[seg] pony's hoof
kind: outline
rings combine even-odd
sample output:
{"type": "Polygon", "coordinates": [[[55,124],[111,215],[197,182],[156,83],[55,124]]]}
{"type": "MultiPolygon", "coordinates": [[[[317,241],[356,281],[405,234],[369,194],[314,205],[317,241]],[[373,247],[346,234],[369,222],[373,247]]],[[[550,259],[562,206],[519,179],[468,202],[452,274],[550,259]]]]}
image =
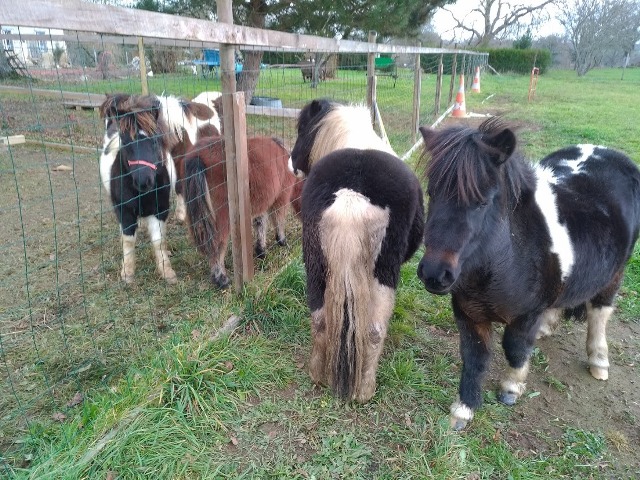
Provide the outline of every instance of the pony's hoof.
{"type": "Polygon", "coordinates": [[[599,367],[595,366],[590,366],[589,369],[590,369],[590,373],[595,379],[602,380],[608,380],[608,368],[599,367]]]}
{"type": "Polygon", "coordinates": [[[132,274],[128,274],[123,271],[122,270],[120,275],[122,280],[125,284],[130,285],[134,283],[134,275],[132,274]]]}
{"type": "Polygon", "coordinates": [[[463,419],[458,418],[451,416],[450,419],[450,425],[452,429],[456,431],[460,431],[466,428],[468,421],[463,419]]]}
{"type": "Polygon", "coordinates": [[[513,406],[517,401],[519,397],[520,396],[516,393],[512,392],[500,392],[498,396],[498,400],[502,403],[506,405],[513,406]]]}
{"type": "Polygon", "coordinates": [[[450,408],[450,425],[453,430],[459,431],[463,429],[467,426],[468,422],[472,420],[474,415],[474,411],[462,402],[458,400],[452,404],[450,408]]]}
{"type": "Polygon", "coordinates": [[[281,238],[283,239],[276,239],[278,245],[283,247],[286,246],[287,246],[287,242],[285,238],[281,238]]]}
{"type": "Polygon", "coordinates": [[[257,259],[264,260],[266,257],[266,252],[264,249],[256,247],[255,251],[255,255],[257,259]]]}
{"type": "Polygon", "coordinates": [[[226,275],[223,275],[212,278],[212,282],[218,289],[222,290],[228,287],[231,283],[229,279],[226,275]]]}
{"type": "Polygon", "coordinates": [[[165,274],[164,279],[168,284],[172,285],[177,284],[178,280],[177,276],[174,271],[173,273],[165,274]]]}

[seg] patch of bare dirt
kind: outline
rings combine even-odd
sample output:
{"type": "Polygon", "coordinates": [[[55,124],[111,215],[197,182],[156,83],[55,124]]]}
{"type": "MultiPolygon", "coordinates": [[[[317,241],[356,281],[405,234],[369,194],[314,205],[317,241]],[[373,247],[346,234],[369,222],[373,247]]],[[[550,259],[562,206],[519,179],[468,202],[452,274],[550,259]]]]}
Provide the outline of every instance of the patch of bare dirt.
{"type": "MultiPolygon", "coordinates": [[[[640,464],[637,454],[637,446],[640,441],[640,324],[620,321],[614,318],[610,323],[607,330],[610,366],[608,381],[596,380],[589,374],[586,351],[586,323],[563,322],[553,336],[536,341],[538,350],[534,355],[525,393],[513,410],[512,423],[507,428],[506,439],[511,446],[522,451],[522,455],[557,452],[559,443],[567,427],[604,435],[608,451],[615,460],[602,471],[605,478],[638,478],[640,474],[640,464]]],[[[500,345],[494,347],[494,361],[485,388],[497,388],[501,373],[506,365],[500,345]]]]}

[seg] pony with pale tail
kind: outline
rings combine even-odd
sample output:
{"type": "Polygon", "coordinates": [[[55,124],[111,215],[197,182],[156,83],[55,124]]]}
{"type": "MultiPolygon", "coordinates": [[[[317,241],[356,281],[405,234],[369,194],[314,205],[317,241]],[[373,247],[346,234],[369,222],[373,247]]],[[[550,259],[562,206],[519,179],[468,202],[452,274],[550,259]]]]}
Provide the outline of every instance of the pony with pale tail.
{"type": "Polygon", "coordinates": [[[329,386],[337,396],[345,400],[368,401],[375,394],[377,369],[394,306],[401,265],[412,257],[421,242],[424,222],[423,195],[419,181],[412,171],[374,131],[369,110],[361,106],[345,106],[326,100],[314,100],[301,110],[297,123],[298,137],[291,154],[290,168],[297,176],[307,176],[302,194],[303,254],[307,278],[307,299],[311,314],[312,349],[310,361],[310,375],[314,382],[329,386]]]}

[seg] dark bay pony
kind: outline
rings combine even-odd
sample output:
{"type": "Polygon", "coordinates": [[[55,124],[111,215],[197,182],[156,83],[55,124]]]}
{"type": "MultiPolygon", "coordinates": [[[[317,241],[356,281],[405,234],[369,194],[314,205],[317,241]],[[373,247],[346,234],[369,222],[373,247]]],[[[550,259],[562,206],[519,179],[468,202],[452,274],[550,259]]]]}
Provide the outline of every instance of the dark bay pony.
{"type": "MultiPolygon", "coordinates": [[[[209,259],[211,280],[218,288],[225,288],[230,282],[225,270],[224,261],[228,243],[230,230],[225,151],[223,137],[201,138],[185,158],[185,197],[187,209],[187,221],[191,236],[198,250],[209,259]]],[[[276,230],[276,238],[278,245],[286,246],[285,227],[289,203],[301,194],[298,180],[287,168],[289,153],[280,140],[271,136],[250,137],[247,142],[249,169],[249,187],[251,210],[256,237],[255,253],[260,258],[265,257],[267,224],[269,217],[276,230]]]]}
{"type": "Polygon", "coordinates": [[[367,401],[375,394],[377,368],[387,331],[388,323],[393,311],[401,264],[410,259],[420,245],[424,222],[423,194],[417,177],[376,134],[372,127],[370,112],[366,107],[341,105],[325,100],[314,100],[301,110],[297,121],[298,137],[291,156],[291,169],[298,175],[308,175],[302,194],[303,254],[307,277],[307,299],[311,314],[311,327],[313,342],[310,363],[310,375],[314,382],[330,386],[336,395],[346,400],[367,401]]]}
{"type": "Polygon", "coordinates": [[[460,332],[460,349],[463,363],[458,399],[451,407],[451,425],[457,429],[464,428],[482,402],[482,382],[490,356],[492,321],[505,324],[502,345],[509,366],[501,382],[499,399],[510,406],[524,393],[531,352],[536,338],[549,333],[564,311],[576,308],[585,310],[588,329],[586,347],[591,376],[606,381],[609,364],[605,328],[613,309],[614,298],[622,281],[625,264],[632,254],[640,226],[640,172],[631,160],[621,153],[602,146],[576,145],[554,152],[535,165],[526,162],[516,151],[516,136],[501,119],[486,120],[479,128],[452,127],[437,131],[427,128],[421,130],[430,159],[426,169],[429,199],[424,241],[426,248],[417,273],[428,291],[435,294],[451,293],[454,316],[460,332]]]}
{"type": "Polygon", "coordinates": [[[175,184],[176,173],[170,151],[177,141],[176,136],[163,118],[160,101],[155,96],[117,95],[108,95],[99,110],[106,125],[103,150],[100,159],[100,172],[103,185],[110,196],[121,230],[123,254],[121,277],[127,284],[133,282],[135,270],[135,245],[137,228],[139,223],[147,228],[153,245],[158,272],[169,284],[178,281],[170,263],[166,242],[166,223],[170,206],[170,194],[175,184]]]}

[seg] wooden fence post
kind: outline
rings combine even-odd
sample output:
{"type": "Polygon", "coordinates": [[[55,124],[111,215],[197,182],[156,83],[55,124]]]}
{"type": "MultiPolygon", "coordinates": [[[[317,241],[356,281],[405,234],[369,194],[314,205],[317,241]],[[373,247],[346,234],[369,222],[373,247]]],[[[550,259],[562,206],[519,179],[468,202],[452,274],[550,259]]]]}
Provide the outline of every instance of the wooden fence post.
{"type": "MultiPolygon", "coordinates": [[[[368,53],[367,68],[367,105],[371,112],[373,124],[375,120],[374,103],[376,103],[377,99],[375,71],[375,59],[376,53],[368,53]]],[[[369,31],[368,41],[371,45],[376,43],[377,33],[374,31],[369,31]]]]}
{"type": "MultiPolygon", "coordinates": [[[[420,119],[420,108],[421,86],[421,74],[422,72],[420,59],[421,59],[420,53],[415,53],[414,78],[414,88],[413,103],[412,126],[412,143],[415,143],[417,135],[420,119]]],[[[416,45],[419,49],[421,46],[421,42],[419,40],[416,45]]]]}
{"type": "Polygon", "coordinates": [[[434,110],[435,114],[434,116],[438,116],[440,109],[442,89],[443,77],[443,54],[441,54],[439,58],[438,70],[437,75],[436,83],[435,102],[434,110]]]}
{"type": "Polygon", "coordinates": [[[452,63],[451,66],[451,78],[450,82],[449,95],[447,105],[451,104],[453,97],[453,92],[456,84],[457,66],[457,53],[455,53],[453,57],[452,63]]]}
{"type": "Polygon", "coordinates": [[[145,53],[144,48],[144,41],[142,37],[138,37],[138,51],[140,72],[141,86],[141,91],[142,95],[147,95],[149,94],[147,74],[146,65],[145,53]]]}
{"type": "MultiPolygon", "coordinates": [[[[227,184],[231,243],[232,241],[233,275],[233,285],[236,292],[241,292],[243,281],[243,264],[239,195],[235,133],[234,110],[234,96],[236,88],[235,69],[235,47],[231,44],[220,44],[222,101],[223,105],[223,124],[226,160],[227,184]]],[[[216,2],[218,18],[220,23],[233,24],[233,17],[231,0],[220,0],[216,2]]]]}

